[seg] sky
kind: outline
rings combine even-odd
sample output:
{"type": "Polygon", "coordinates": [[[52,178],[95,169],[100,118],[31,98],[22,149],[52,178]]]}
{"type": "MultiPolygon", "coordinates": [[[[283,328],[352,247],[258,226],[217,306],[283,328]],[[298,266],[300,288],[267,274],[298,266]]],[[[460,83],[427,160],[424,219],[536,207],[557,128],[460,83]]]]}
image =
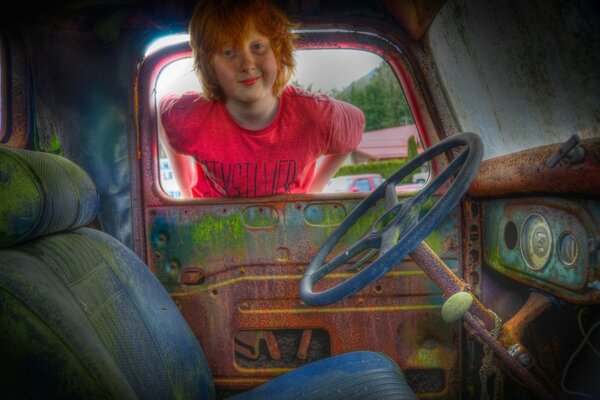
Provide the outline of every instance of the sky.
{"type": "MultiPolygon", "coordinates": [[[[312,83],[312,89],[327,92],[334,88],[341,90],[352,82],[361,78],[379,65],[382,60],[378,55],[361,50],[341,49],[313,49],[296,51],[297,70],[291,81],[297,80],[303,87],[308,88],[312,83]]],[[[180,92],[190,90],[200,91],[200,86],[192,67],[192,63],[189,59],[175,62],[166,67],[160,75],[157,84],[157,94],[159,98],[166,92],[180,92]]],[[[187,35],[177,35],[176,40],[187,40],[187,35]]],[[[155,44],[147,51],[147,55],[156,49],[155,44]]]]}
{"type": "Polygon", "coordinates": [[[342,89],[346,87],[352,82],[361,78],[375,68],[381,63],[382,59],[376,54],[360,50],[338,49],[332,50],[306,50],[298,51],[296,55],[297,67],[296,73],[292,79],[296,79],[306,88],[311,82],[315,90],[327,91],[333,88],[342,89]]]}

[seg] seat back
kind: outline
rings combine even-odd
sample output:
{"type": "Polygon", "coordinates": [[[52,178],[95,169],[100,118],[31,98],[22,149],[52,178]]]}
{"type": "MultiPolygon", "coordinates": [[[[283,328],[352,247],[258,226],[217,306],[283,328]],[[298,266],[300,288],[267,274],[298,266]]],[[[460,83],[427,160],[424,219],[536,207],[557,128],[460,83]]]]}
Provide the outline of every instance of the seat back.
{"type": "Polygon", "coordinates": [[[214,388],[208,366],[198,342],[172,299],[144,263],[128,248],[112,237],[98,230],[86,227],[96,215],[99,200],[95,186],[89,176],[80,168],[65,158],[56,155],[0,147],[0,327],[0,378],[3,389],[25,398],[139,398],[158,399],[181,398],[214,398],[214,388]]]}

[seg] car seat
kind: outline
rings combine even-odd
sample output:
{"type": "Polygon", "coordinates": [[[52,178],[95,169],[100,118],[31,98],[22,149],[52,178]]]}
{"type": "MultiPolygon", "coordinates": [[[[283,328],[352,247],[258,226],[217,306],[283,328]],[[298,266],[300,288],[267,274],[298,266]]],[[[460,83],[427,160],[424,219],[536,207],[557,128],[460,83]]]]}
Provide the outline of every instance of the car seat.
{"type": "MultiPolygon", "coordinates": [[[[87,227],[97,214],[99,197],[92,179],[79,167],[67,159],[57,155],[0,146],[0,382],[3,392],[13,393],[20,398],[213,399],[215,392],[210,370],[199,343],[167,292],[143,261],[125,245],[102,231],[87,227]]],[[[360,351],[330,357],[298,368],[254,389],[235,395],[234,399],[416,399],[403,374],[392,360],[380,353],[360,351]]]]}

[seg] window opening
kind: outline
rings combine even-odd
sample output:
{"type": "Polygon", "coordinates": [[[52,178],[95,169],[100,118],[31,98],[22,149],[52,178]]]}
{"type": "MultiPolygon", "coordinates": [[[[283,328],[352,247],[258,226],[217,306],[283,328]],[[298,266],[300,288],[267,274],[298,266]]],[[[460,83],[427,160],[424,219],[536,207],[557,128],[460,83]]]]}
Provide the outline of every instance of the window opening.
{"type": "MultiPolygon", "coordinates": [[[[373,190],[405,163],[423,151],[423,146],[404,93],[392,69],[381,56],[367,51],[352,49],[301,49],[296,52],[297,69],[290,83],[313,93],[323,93],[355,105],[363,110],[366,120],[365,130],[360,144],[322,191],[326,193],[355,192],[368,192],[373,190]],[[372,174],[370,179],[356,180],[358,175],[372,174]]],[[[201,87],[194,71],[192,58],[185,58],[170,63],[161,72],[156,83],[157,102],[168,93],[201,92],[201,87]]],[[[162,146],[159,152],[160,184],[167,195],[176,198],[182,197],[162,146]]],[[[425,166],[407,177],[398,187],[398,192],[413,191],[429,180],[429,167],[425,166]]]]}

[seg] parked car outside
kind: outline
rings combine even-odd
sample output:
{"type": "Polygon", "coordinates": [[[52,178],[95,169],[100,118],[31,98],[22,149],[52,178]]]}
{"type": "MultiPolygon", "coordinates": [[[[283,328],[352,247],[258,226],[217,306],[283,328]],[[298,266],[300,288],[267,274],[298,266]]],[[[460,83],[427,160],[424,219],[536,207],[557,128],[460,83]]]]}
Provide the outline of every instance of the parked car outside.
{"type": "Polygon", "coordinates": [[[429,170],[428,168],[424,168],[419,172],[417,172],[413,174],[412,178],[412,182],[416,184],[420,184],[422,185],[426,183],[428,181],[429,177],[429,170]]]}
{"type": "Polygon", "coordinates": [[[173,172],[168,159],[165,157],[160,157],[160,172],[161,170],[160,178],[160,182],[161,186],[165,193],[171,197],[176,198],[181,198],[181,192],[173,174],[173,172]]]}
{"type": "Polygon", "coordinates": [[[420,182],[416,183],[400,184],[396,186],[396,193],[400,194],[401,193],[414,193],[424,186],[424,183],[420,182]]]}
{"type": "Polygon", "coordinates": [[[429,172],[427,170],[426,172],[422,172],[416,173],[414,174],[412,179],[414,184],[424,184],[427,180],[429,176],[429,172]]]}
{"type": "Polygon", "coordinates": [[[380,174],[358,174],[354,175],[347,175],[335,177],[330,180],[322,192],[326,193],[355,192],[368,192],[372,191],[384,181],[384,180],[380,174]]]}
{"type": "MultiPolygon", "coordinates": [[[[356,175],[345,175],[332,178],[323,190],[324,193],[335,193],[348,192],[352,193],[359,192],[371,192],[382,183],[386,180],[379,174],[358,174],[356,175]]],[[[424,184],[426,179],[415,182],[406,184],[400,184],[396,186],[396,193],[413,193],[420,189],[424,184]]]]}

